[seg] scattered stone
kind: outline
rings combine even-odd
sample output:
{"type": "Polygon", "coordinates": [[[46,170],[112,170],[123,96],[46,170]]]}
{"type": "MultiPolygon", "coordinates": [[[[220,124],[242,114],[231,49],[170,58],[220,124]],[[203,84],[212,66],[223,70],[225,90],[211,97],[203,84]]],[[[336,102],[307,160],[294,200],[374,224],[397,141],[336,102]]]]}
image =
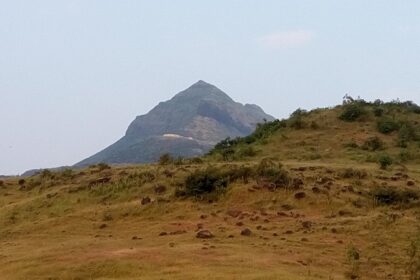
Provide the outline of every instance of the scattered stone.
{"type": "Polygon", "coordinates": [[[103,229],[107,227],[107,224],[101,224],[99,227],[99,229],[103,229]]]}
{"type": "Polygon", "coordinates": [[[208,216],[204,214],[203,213],[200,217],[200,219],[206,219],[208,216]]]}
{"type": "Polygon", "coordinates": [[[303,223],[302,221],[302,227],[305,229],[310,229],[312,226],[312,222],[308,221],[304,221],[303,223]]]}
{"type": "Polygon", "coordinates": [[[281,208],[287,211],[289,211],[293,209],[294,207],[288,204],[285,204],[281,205],[281,208]]]}
{"type": "Polygon", "coordinates": [[[140,240],[142,239],[136,236],[134,236],[133,235],[132,240],[140,240]]]}
{"type": "Polygon", "coordinates": [[[149,197],[144,197],[143,199],[142,197],[141,204],[141,205],[145,205],[151,203],[151,198],[149,197]]]}
{"type": "Polygon", "coordinates": [[[301,241],[304,242],[308,242],[308,239],[306,238],[301,238],[301,241]]]}
{"type": "Polygon", "coordinates": [[[271,234],[274,236],[278,236],[278,234],[276,233],[271,234]]]}
{"type": "Polygon", "coordinates": [[[166,232],[162,232],[158,235],[161,236],[165,236],[169,234],[166,232]]]}
{"type": "Polygon", "coordinates": [[[317,194],[321,193],[321,190],[317,187],[313,187],[312,189],[313,193],[317,194]]]}
{"type": "Polygon", "coordinates": [[[245,224],[242,222],[238,222],[237,221],[236,226],[242,226],[245,224]]]}
{"type": "Polygon", "coordinates": [[[338,233],[338,232],[336,228],[333,228],[332,227],[331,232],[335,234],[338,233]]]}
{"type": "Polygon", "coordinates": [[[171,232],[168,234],[172,235],[176,235],[188,233],[187,232],[186,230],[178,230],[176,231],[171,232]]]}
{"type": "Polygon", "coordinates": [[[201,230],[203,231],[199,231],[196,235],[197,238],[206,239],[213,238],[214,236],[210,231],[206,230],[201,230]]]}
{"type": "Polygon", "coordinates": [[[232,234],[227,237],[229,238],[234,238],[234,234],[233,236],[232,234]]]}
{"type": "Polygon", "coordinates": [[[156,186],[155,186],[154,190],[156,194],[161,194],[165,192],[166,191],[166,187],[163,185],[158,185],[156,186]]]}
{"type": "Polygon", "coordinates": [[[339,216],[351,216],[352,214],[353,213],[347,210],[341,210],[338,212],[339,216]]]}
{"type": "Polygon", "coordinates": [[[287,231],[283,233],[287,234],[293,234],[293,231],[291,230],[287,230],[287,231]]]}
{"type": "Polygon", "coordinates": [[[242,212],[243,211],[232,209],[231,209],[226,212],[227,214],[228,215],[234,218],[237,218],[242,212]]]}
{"type": "Polygon", "coordinates": [[[175,244],[176,243],[172,242],[170,243],[169,244],[169,245],[171,248],[175,246],[175,244]]]}
{"type": "Polygon", "coordinates": [[[299,192],[294,195],[295,199],[302,199],[306,197],[306,193],[304,192],[299,192]]]}
{"type": "Polygon", "coordinates": [[[415,182],[410,180],[411,181],[407,181],[407,186],[414,186],[415,184],[415,182]]]}
{"type": "Polygon", "coordinates": [[[246,228],[242,230],[241,233],[242,236],[249,236],[253,233],[252,232],[250,229],[246,228]]]}

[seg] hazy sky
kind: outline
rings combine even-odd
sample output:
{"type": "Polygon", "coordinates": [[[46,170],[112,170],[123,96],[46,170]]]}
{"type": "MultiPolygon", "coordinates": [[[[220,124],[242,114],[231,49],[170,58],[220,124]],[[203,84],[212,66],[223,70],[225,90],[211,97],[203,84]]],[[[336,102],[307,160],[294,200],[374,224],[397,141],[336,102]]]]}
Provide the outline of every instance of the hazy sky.
{"type": "Polygon", "coordinates": [[[305,108],[324,107],[340,103],[345,93],[369,99],[408,99],[420,104],[420,1],[352,0],[332,1],[230,0],[166,0],[0,0],[0,174],[16,174],[32,168],[49,167],[72,164],[96,152],[119,139],[135,116],[146,113],[160,101],[166,100],[200,79],[216,85],[239,102],[259,104],[267,112],[279,118],[284,117],[299,106],[305,108]]]}

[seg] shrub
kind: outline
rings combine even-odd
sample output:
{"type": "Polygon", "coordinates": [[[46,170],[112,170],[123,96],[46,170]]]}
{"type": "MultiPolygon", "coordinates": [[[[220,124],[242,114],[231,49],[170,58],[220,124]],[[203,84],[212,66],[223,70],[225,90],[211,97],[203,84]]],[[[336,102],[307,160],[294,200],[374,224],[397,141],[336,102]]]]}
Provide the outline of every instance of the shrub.
{"type": "Polygon", "coordinates": [[[352,140],[348,142],[343,144],[344,147],[347,148],[359,148],[358,144],[353,140],[352,140]]]}
{"type": "Polygon", "coordinates": [[[22,186],[26,183],[25,179],[19,179],[18,183],[21,187],[22,186]]]}
{"type": "Polygon", "coordinates": [[[224,175],[228,178],[229,182],[233,182],[238,180],[242,180],[244,183],[248,183],[249,179],[250,178],[254,177],[255,173],[252,167],[244,166],[233,166],[235,167],[229,169],[228,171],[224,172],[224,175]]]}
{"type": "Polygon", "coordinates": [[[409,279],[412,280],[416,280],[420,279],[420,232],[418,232],[416,237],[415,235],[414,240],[410,241],[410,245],[407,251],[409,259],[407,269],[407,271],[410,277],[409,279]]]}
{"type": "Polygon", "coordinates": [[[2,180],[0,180],[0,187],[3,187],[4,185],[4,181],[2,180]]]}
{"type": "Polygon", "coordinates": [[[267,181],[274,184],[276,187],[288,187],[291,181],[291,178],[290,178],[288,173],[282,167],[281,163],[277,163],[277,164],[273,161],[269,159],[263,159],[258,165],[256,168],[256,175],[258,179],[263,181],[267,181]]]}
{"type": "Polygon", "coordinates": [[[192,164],[202,164],[203,162],[203,160],[199,157],[193,157],[195,158],[191,158],[190,161],[192,164]]]}
{"type": "Polygon", "coordinates": [[[416,139],[416,135],[415,130],[410,124],[406,123],[405,123],[403,124],[402,124],[399,130],[398,137],[398,141],[397,143],[399,147],[406,148],[409,141],[416,139]]]}
{"type": "Polygon", "coordinates": [[[362,148],[362,149],[367,150],[373,151],[380,150],[384,148],[384,144],[382,140],[378,137],[377,136],[369,138],[363,143],[362,148]]]}
{"type": "Polygon", "coordinates": [[[382,107],[375,107],[373,110],[373,112],[376,117],[380,117],[383,116],[384,110],[382,107]]]}
{"type": "Polygon", "coordinates": [[[352,168],[346,168],[339,173],[340,177],[345,178],[350,178],[363,179],[367,177],[367,173],[365,170],[361,170],[352,168]]]}
{"type": "Polygon", "coordinates": [[[383,118],[379,120],[378,119],[377,126],[378,131],[384,134],[388,134],[394,131],[396,131],[400,128],[400,124],[396,121],[389,118],[383,118]]]}
{"type": "Polygon", "coordinates": [[[416,192],[411,190],[403,190],[395,188],[387,187],[379,187],[381,188],[376,188],[371,194],[376,203],[388,205],[400,203],[408,203],[412,200],[418,200],[420,195],[416,192]]]}
{"type": "Polygon", "coordinates": [[[107,165],[109,164],[103,163],[98,163],[96,166],[100,172],[101,171],[108,169],[111,169],[111,166],[107,165]]]}
{"type": "Polygon", "coordinates": [[[358,103],[351,103],[343,106],[343,110],[339,116],[339,120],[340,119],[344,121],[351,122],[358,120],[363,116],[367,114],[366,110],[364,109],[362,104],[358,103]]]}
{"type": "Polygon", "coordinates": [[[217,192],[221,192],[226,189],[228,185],[228,181],[226,177],[219,170],[212,168],[208,168],[204,170],[200,170],[196,171],[188,176],[185,181],[185,194],[191,196],[199,196],[207,193],[211,193],[215,191],[217,192]]]}
{"type": "Polygon", "coordinates": [[[256,156],[257,152],[252,146],[247,146],[242,148],[238,151],[238,155],[241,157],[252,157],[256,156]]]}
{"type": "Polygon", "coordinates": [[[406,161],[412,160],[416,157],[415,154],[412,153],[404,149],[402,149],[399,154],[399,158],[401,161],[402,162],[408,162],[406,161]]]}
{"type": "Polygon", "coordinates": [[[44,179],[51,178],[53,178],[53,174],[49,169],[45,169],[40,172],[40,177],[44,179]]]}
{"type": "Polygon", "coordinates": [[[161,155],[158,162],[160,166],[161,165],[167,165],[173,163],[174,159],[172,157],[169,153],[165,153],[161,155]]]}
{"type": "Polygon", "coordinates": [[[389,155],[385,154],[381,154],[378,158],[378,162],[380,166],[381,169],[387,169],[388,166],[392,165],[393,161],[393,160],[389,155]]]}

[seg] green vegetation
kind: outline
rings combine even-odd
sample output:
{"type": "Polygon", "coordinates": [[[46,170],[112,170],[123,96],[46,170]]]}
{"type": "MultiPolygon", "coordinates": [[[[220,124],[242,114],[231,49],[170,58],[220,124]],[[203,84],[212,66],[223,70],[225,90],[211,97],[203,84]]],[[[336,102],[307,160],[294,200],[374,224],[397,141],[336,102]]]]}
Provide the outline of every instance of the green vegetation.
{"type": "Polygon", "coordinates": [[[393,164],[393,160],[392,157],[387,154],[383,153],[385,154],[380,154],[378,158],[378,164],[379,164],[381,169],[386,169],[391,165],[393,164]]]}

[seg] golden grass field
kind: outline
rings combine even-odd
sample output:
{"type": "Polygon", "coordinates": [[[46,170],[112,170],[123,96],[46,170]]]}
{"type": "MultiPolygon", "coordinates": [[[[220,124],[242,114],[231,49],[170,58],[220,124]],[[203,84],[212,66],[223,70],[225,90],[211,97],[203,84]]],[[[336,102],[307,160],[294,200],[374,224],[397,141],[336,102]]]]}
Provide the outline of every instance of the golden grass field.
{"type": "MultiPolygon", "coordinates": [[[[201,164],[124,166],[101,169],[93,167],[68,173],[60,172],[45,176],[37,175],[19,182],[20,178],[7,178],[0,187],[0,279],[286,279],[419,279],[420,261],[418,242],[420,235],[420,201],[415,199],[406,202],[382,204],[372,198],[371,191],[384,186],[400,191],[405,190],[420,192],[420,165],[416,160],[403,164],[396,163],[386,170],[381,170],[376,163],[363,160],[370,152],[346,149],[341,146],[351,139],[361,141],[370,135],[377,135],[371,124],[349,123],[342,124],[327,116],[332,111],[323,111],[313,117],[321,124],[319,129],[290,130],[277,133],[268,143],[256,145],[258,157],[226,163],[210,159],[201,164]],[[214,201],[178,197],[173,194],[183,183],[186,176],[195,170],[211,165],[222,168],[256,164],[264,157],[271,157],[281,162],[292,177],[300,179],[303,184],[297,189],[280,189],[272,191],[260,186],[255,180],[232,182],[224,194],[214,201]],[[195,236],[199,230],[209,230],[215,237],[201,240],[195,236]],[[240,234],[245,227],[253,232],[248,237],[240,234]],[[141,200],[148,196],[152,201],[142,205],[141,200]],[[144,174],[154,174],[146,179],[144,174]]],[[[392,144],[395,135],[382,136],[391,155],[399,152],[392,144]]]]}

